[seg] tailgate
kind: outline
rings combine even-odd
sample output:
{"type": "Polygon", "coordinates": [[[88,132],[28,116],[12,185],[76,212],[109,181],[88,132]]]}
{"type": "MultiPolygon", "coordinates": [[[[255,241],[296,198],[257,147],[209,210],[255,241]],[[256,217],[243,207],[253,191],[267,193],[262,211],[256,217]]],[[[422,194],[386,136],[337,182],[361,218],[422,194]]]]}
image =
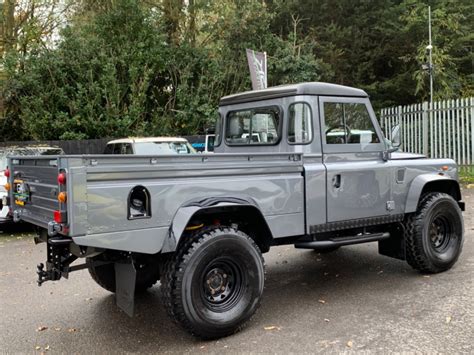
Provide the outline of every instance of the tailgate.
{"type": "Polygon", "coordinates": [[[12,212],[22,220],[46,228],[49,222],[54,221],[56,211],[62,211],[66,212],[66,205],[58,202],[58,194],[60,191],[60,187],[58,183],[58,157],[14,157],[9,159],[11,192],[10,197],[12,212]]]}

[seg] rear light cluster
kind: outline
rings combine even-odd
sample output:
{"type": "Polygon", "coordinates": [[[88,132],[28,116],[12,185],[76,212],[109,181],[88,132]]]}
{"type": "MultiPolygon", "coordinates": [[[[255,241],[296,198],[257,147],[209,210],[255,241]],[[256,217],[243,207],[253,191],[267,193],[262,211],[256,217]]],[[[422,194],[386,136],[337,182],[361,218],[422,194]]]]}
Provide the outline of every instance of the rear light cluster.
{"type": "MultiPolygon", "coordinates": [[[[5,177],[9,178],[10,176],[10,171],[8,167],[6,167],[6,170],[5,168],[4,173],[5,177]]],[[[7,181],[4,185],[5,190],[9,191],[11,187],[10,183],[8,182],[7,181]]]]}
{"type": "MultiPolygon", "coordinates": [[[[64,214],[59,210],[55,210],[54,213],[54,221],[57,223],[61,223],[65,222],[65,212],[64,214]]],[[[57,181],[60,186],[60,187],[64,187],[66,184],[67,179],[66,177],[66,173],[64,172],[60,172],[57,177],[57,181]]],[[[65,191],[61,191],[60,193],[59,191],[57,198],[60,203],[66,203],[67,199],[67,194],[65,191]]]]}

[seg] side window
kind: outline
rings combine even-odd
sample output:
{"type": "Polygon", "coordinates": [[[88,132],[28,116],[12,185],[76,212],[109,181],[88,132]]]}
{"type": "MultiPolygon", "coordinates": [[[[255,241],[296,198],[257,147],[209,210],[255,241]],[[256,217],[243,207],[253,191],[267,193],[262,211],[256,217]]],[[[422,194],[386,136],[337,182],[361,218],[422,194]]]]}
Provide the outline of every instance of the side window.
{"type": "Polygon", "coordinates": [[[122,154],[133,154],[132,145],[130,143],[126,143],[124,144],[123,145],[122,150],[122,154]]]}
{"type": "Polygon", "coordinates": [[[226,134],[226,142],[231,145],[245,145],[249,144],[266,145],[271,145],[276,144],[279,140],[280,129],[281,121],[278,107],[272,107],[229,112],[227,117],[226,134]]]}
{"type": "Polygon", "coordinates": [[[312,119],[311,108],[309,104],[305,103],[295,103],[289,106],[288,140],[289,144],[303,144],[311,142],[312,138],[312,119]]]}
{"type": "Polygon", "coordinates": [[[118,143],[117,142],[114,146],[113,150],[113,154],[121,154],[121,152],[122,144],[118,143]]]}
{"type": "Polygon", "coordinates": [[[324,107],[325,134],[326,144],[361,144],[380,143],[380,141],[373,124],[366,106],[364,103],[347,103],[325,102],[324,107]]]}
{"type": "Polygon", "coordinates": [[[213,141],[213,148],[219,146],[221,142],[221,138],[222,134],[221,135],[222,122],[222,118],[220,114],[217,114],[216,121],[215,119],[215,124],[214,128],[215,138],[213,141]]]}
{"type": "Polygon", "coordinates": [[[105,150],[104,149],[104,154],[113,154],[114,144],[107,144],[105,150]]]}

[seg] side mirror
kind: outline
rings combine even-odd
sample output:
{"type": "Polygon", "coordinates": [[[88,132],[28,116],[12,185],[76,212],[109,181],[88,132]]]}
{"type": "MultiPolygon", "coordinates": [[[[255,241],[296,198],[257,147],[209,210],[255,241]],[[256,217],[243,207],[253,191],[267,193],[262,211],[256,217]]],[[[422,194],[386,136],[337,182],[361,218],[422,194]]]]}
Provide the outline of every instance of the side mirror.
{"type": "Polygon", "coordinates": [[[400,130],[400,126],[401,125],[397,124],[392,128],[391,133],[391,138],[392,146],[396,148],[400,147],[401,143],[400,130]]]}

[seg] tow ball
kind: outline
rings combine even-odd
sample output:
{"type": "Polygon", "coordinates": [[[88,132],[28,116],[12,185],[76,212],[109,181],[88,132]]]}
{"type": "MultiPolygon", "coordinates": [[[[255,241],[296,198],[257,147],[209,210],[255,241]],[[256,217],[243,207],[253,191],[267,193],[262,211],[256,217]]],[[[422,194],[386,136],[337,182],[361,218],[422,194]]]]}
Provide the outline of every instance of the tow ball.
{"type": "Polygon", "coordinates": [[[62,277],[68,278],[68,273],[72,271],[71,263],[78,258],[69,252],[69,246],[72,241],[70,238],[49,238],[47,241],[47,258],[46,265],[42,263],[37,265],[37,275],[38,277],[37,282],[40,287],[45,281],[54,281],[58,280],[62,277]]]}
{"type": "Polygon", "coordinates": [[[45,264],[41,263],[37,265],[37,269],[38,281],[37,279],[38,286],[40,286],[46,281],[55,280],[59,280],[61,277],[61,273],[53,269],[51,269],[46,271],[44,270],[45,264]]]}

